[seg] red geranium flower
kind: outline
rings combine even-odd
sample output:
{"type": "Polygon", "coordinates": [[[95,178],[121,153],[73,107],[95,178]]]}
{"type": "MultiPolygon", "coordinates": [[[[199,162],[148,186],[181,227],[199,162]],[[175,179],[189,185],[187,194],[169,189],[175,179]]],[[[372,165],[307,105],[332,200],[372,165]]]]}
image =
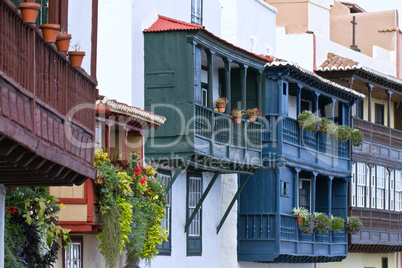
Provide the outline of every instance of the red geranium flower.
{"type": "Polygon", "coordinates": [[[140,175],[141,171],[141,169],[140,168],[136,168],[136,170],[134,172],[135,175],[140,175]]]}
{"type": "Polygon", "coordinates": [[[140,182],[141,184],[145,184],[147,181],[148,180],[144,177],[145,178],[142,178],[140,182]]]}

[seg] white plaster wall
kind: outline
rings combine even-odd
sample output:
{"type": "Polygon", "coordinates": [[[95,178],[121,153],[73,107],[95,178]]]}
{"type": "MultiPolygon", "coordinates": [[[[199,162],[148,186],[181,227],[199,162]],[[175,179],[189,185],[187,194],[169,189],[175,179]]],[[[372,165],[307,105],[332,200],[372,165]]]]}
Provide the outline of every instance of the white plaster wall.
{"type": "Polygon", "coordinates": [[[387,256],[388,260],[388,267],[398,268],[402,265],[397,263],[397,253],[348,253],[348,257],[341,262],[325,263],[321,263],[316,265],[317,268],[332,268],[355,267],[382,267],[382,258],[387,256]]]}
{"type": "Polygon", "coordinates": [[[326,38],[330,39],[330,11],[331,3],[333,6],[333,0],[316,0],[314,1],[310,1],[308,5],[308,30],[313,31],[316,35],[320,35],[326,38]]]}
{"type": "Polygon", "coordinates": [[[97,71],[98,87],[101,95],[106,95],[110,99],[114,99],[131,105],[132,91],[132,52],[132,0],[121,0],[117,1],[111,0],[100,0],[98,4],[98,40],[97,63],[97,71]]]}
{"type": "MultiPolygon", "coordinates": [[[[277,27],[277,52],[275,56],[279,58],[294,62],[302,67],[312,71],[314,70],[314,35],[310,34],[298,34],[286,35],[283,27],[277,27]]],[[[316,67],[318,68],[327,58],[327,54],[331,52],[341,56],[349,58],[358,62],[362,65],[376,70],[382,73],[396,76],[396,71],[394,66],[388,61],[378,60],[365,55],[331,41],[323,36],[316,35],[316,50],[315,54],[316,60],[316,67]]]]}
{"type": "Polygon", "coordinates": [[[221,38],[235,45],[258,54],[272,54],[275,49],[275,39],[276,15],[277,9],[261,0],[221,0],[222,8],[222,16],[221,20],[222,26],[222,33],[221,38]],[[252,48],[252,45],[251,39],[254,39],[255,44],[252,48]]]}
{"type": "MultiPolygon", "coordinates": [[[[186,234],[184,231],[186,220],[186,184],[187,176],[186,172],[182,171],[174,183],[172,190],[172,223],[172,230],[171,234],[172,240],[172,247],[171,256],[157,256],[150,264],[151,268],[167,267],[184,268],[188,267],[213,268],[221,268],[220,260],[221,250],[220,246],[221,242],[221,235],[215,232],[221,218],[221,186],[222,176],[216,180],[208,195],[204,201],[202,207],[202,256],[186,256],[186,234]]],[[[213,173],[203,173],[203,190],[206,189],[213,176],[213,173]]],[[[141,263],[140,267],[146,267],[146,263],[141,263]]],[[[172,170],[173,175],[176,170],[172,170]]]]}
{"type": "Polygon", "coordinates": [[[314,36],[311,34],[296,34],[286,35],[284,27],[277,27],[277,48],[275,56],[282,59],[296,63],[302,67],[309,70],[313,70],[314,62],[314,52],[313,48],[314,42],[314,36]]]}
{"type": "Polygon", "coordinates": [[[86,54],[83,60],[82,67],[90,75],[91,55],[91,45],[92,23],[92,1],[69,0],[68,7],[69,5],[68,20],[68,32],[73,35],[70,43],[70,47],[77,42],[79,42],[82,51],[85,51],[86,54]]]}
{"type": "Polygon", "coordinates": [[[321,38],[320,36],[316,36],[316,44],[317,50],[316,54],[317,62],[317,67],[323,63],[327,58],[328,51],[354,60],[358,62],[362,65],[376,70],[382,73],[391,75],[396,77],[396,71],[395,66],[387,62],[378,60],[363,54],[355,51],[349,48],[338,44],[327,39],[321,38]]]}

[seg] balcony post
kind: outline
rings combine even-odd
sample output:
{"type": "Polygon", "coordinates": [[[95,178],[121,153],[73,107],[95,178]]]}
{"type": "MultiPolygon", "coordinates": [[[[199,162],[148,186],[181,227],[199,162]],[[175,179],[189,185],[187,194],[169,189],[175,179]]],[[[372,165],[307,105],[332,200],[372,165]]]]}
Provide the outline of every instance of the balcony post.
{"type": "Polygon", "coordinates": [[[246,65],[241,64],[240,66],[241,68],[241,83],[242,101],[242,105],[240,109],[242,109],[246,110],[246,101],[247,79],[247,72],[248,66],[246,65]]]}
{"type": "Polygon", "coordinates": [[[127,143],[128,133],[128,129],[126,128],[124,128],[122,133],[123,143],[123,158],[126,159],[127,159],[127,143]]]}
{"type": "MultiPolygon", "coordinates": [[[[258,109],[263,113],[261,114],[265,114],[265,112],[262,105],[263,96],[262,91],[263,93],[263,87],[262,89],[263,83],[263,77],[264,79],[263,71],[261,70],[259,70],[259,74],[257,80],[257,101],[258,109]]],[[[264,106],[265,108],[265,105],[264,106]]]]}
{"type": "MultiPolygon", "coordinates": [[[[298,117],[302,111],[301,110],[301,91],[303,87],[304,86],[300,84],[296,84],[298,85],[297,92],[297,105],[296,118],[298,118],[298,117]]],[[[301,147],[300,149],[301,144],[302,130],[301,128],[298,128],[298,146],[299,144],[298,153],[298,157],[300,157],[301,153],[301,147]]]]}
{"type": "Polygon", "coordinates": [[[388,127],[390,132],[389,135],[389,146],[391,146],[391,97],[393,93],[394,92],[388,91],[387,90],[388,100],[388,127]]]}
{"type": "Polygon", "coordinates": [[[207,60],[208,82],[208,103],[207,107],[211,109],[213,109],[213,57],[215,53],[215,52],[212,51],[207,49],[206,52],[207,56],[207,60]]]}
{"type": "Polygon", "coordinates": [[[332,182],[334,178],[334,176],[328,176],[328,182],[327,180],[328,190],[328,214],[332,214],[332,182]]]}
{"type": "Polygon", "coordinates": [[[299,174],[301,171],[301,169],[297,168],[295,168],[294,183],[293,197],[294,199],[293,203],[293,207],[297,207],[298,205],[298,188],[299,174]]]}
{"type": "Polygon", "coordinates": [[[315,204],[316,200],[316,178],[318,174],[317,172],[311,172],[313,173],[312,184],[312,197],[311,212],[315,212],[315,208],[316,208],[315,204]]]}
{"type": "Polygon", "coordinates": [[[226,113],[230,115],[231,110],[231,66],[232,60],[227,58],[224,58],[223,60],[225,64],[225,96],[229,101],[227,104],[226,109],[226,113]]]}
{"type": "Polygon", "coordinates": [[[368,84],[370,83],[367,83],[368,91],[369,92],[368,99],[368,121],[371,122],[372,122],[372,90],[374,86],[375,85],[368,84]]]}
{"type": "Polygon", "coordinates": [[[319,99],[320,93],[316,92],[313,93],[315,93],[314,98],[314,111],[313,111],[318,117],[319,103],[319,99]]]}
{"type": "Polygon", "coordinates": [[[110,155],[110,127],[108,123],[106,123],[105,126],[105,148],[107,149],[107,153],[110,155]]]}
{"type": "Polygon", "coordinates": [[[330,99],[332,100],[331,105],[331,120],[334,121],[335,121],[335,107],[336,99],[334,98],[330,99]]]}

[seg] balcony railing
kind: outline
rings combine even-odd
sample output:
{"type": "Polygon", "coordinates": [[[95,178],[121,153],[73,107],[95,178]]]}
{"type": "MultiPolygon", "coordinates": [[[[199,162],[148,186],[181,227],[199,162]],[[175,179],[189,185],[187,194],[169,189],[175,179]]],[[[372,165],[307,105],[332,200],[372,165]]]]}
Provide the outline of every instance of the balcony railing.
{"type": "Polygon", "coordinates": [[[271,148],[275,147],[279,140],[280,135],[281,135],[284,148],[283,150],[284,154],[288,154],[294,157],[303,159],[307,161],[319,163],[322,161],[333,167],[337,166],[340,162],[344,162],[345,165],[349,158],[349,144],[346,142],[339,142],[333,135],[329,136],[322,133],[314,133],[301,128],[296,120],[291,118],[285,117],[278,119],[278,116],[271,115],[266,117],[267,122],[264,126],[263,139],[263,143],[271,144],[271,148]]]}
{"type": "Polygon", "coordinates": [[[75,158],[79,162],[84,160],[87,171],[80,175],[93,177],[94,173],[93,164],[93,149],[89,146],[82,146],[78,143],[91,144],[94,136],[95,110],[91,108],[96,99],[96,81],[86,74],[83,70],[71,67],[65,55],[58,52],[54,44],[48,44],[44,42],[41,33],[33,26],[24,24],[14,5],[7,1],[0,0],[0,88],[1,92],[0,117],[19,126],[26,132],[65,154],[75,158]],[[80,105],[87,105],[72,113],[80,105]],[[70,112],[71,120],[67,118],[70,112]]]}
{"type": "Polygon", "coordinates": [[[213,157],[222,158],[226,158],[233,162],[240,162],[244,161],[245,164],[253,162],[255,164],[260,165],[261,157],[261,149],[262,137],[261,124],[257,122],[255,123],[248,122],[248,120],[243,119],[240,124],[235,124],[232,117],[229,115],[217,112],[202,105],[195,104],[195,150],[209,155],[213,157]]]}
{"type": "Polygon", "coordinates": [[[325,234],[319,234],[317,231],[310,235],[305,234],[299,229],[296,216],[285,214],[280,214],[280,225],[278,229],[276,226],[276,218],[278,215],[274,213],[258,214],[247,214],[241,213],[239,216],[239,227],[238,234],[240,253],[252,255],[260,253],[268,256],[276,251],[283,256],[291,256],[298,257],[299,260],[288,262],[308,262],[307,259],[325,255],[329,258],[334,258],[341,256],[345,257],[347,253],[347,237],[344,229],[337,233],[330,231],[325,234]],[[268,251],[262,253],[262,248],[268,251]],[[279,238],[279,243],[274,242],[279,238]],[[275,249],[278,245],[280,249],[275,249]]]}
{"type": "Polygon", "coordinates": [[[378,124],[377,124],[364,120],[353,117],[353,127],[359,129],[363,135],[365,141],[376,143],[396,148],[402,148],[402,131],[378,124]]]}

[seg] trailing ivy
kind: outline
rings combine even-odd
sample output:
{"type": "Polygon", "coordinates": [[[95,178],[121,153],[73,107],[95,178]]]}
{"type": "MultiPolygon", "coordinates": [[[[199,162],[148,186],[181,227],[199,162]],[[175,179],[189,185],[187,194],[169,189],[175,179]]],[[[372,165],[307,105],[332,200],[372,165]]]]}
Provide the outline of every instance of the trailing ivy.
{"type": "Polygon", "coordinates": [[[101,233],[99,235],[101,252],[105,258],[108,267],[114,267],[120,254],[125,250],[127,257],[127,263],[138,263],[142,258],[148,262],[158,254],[157,245],[162,243],[162,241],[167,239],[166,230],[161,228],[163,216],[165,215],[166,197],[162,183],[156,175],[156,170],[149,165],[145,166],[141,166],[138,156],[134,155],[129,161],[119,158],[110,159],[107,153],[99,150],[95,154],[95,166],[98,170],[98,175],[104,179],[105,183],[97,186],[97,193],[99,197],[99,210],[102,223],[101,233]]]}
{"type": "Polygon", "coordinates": [[[59,251],[60,246],[57,242],[59,238],[65,241],[67,246],[70,241],[69,234],[69,230],[61,228],[58,224],[58,219],[54,214],[59,211],[59,205],[56,204],[57,198],[49,194],[47,187],[19,187],[17,188],[9,187],[6,193],[6,205],[5,209],[6,213],[5,240],[5,252],[6,256],[5,261],[5,267],[14,267],[43,268],[52,267],[52,263],[56,262],[58,249],[59,251]]]}

